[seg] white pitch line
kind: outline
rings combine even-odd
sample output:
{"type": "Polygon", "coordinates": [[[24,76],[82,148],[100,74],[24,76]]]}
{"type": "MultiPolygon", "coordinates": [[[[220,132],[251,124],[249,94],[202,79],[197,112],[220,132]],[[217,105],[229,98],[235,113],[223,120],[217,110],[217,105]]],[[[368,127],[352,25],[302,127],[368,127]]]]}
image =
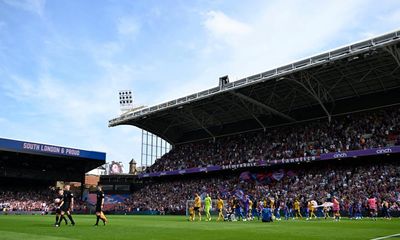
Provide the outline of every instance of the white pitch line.
{"type": "Polygon", "coordinates": [[[400,233],[397,234],[396,234],[380,237],[378,238],[374,238],[370,240],[378,240],[385,239],[393,237],[400,236],[400,233]]]}

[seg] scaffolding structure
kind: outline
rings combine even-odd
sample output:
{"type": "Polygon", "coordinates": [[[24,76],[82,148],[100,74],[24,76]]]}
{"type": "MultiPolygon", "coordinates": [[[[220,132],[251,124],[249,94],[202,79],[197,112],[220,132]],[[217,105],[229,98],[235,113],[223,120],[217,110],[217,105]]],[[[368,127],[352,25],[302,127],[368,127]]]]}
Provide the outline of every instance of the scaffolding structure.
{"type": "Polygon", "coordinates": [[[143,130],[142,131],[142,136],[141,157],[141,166],[144,168],[151,166],[155,161],[168,152],[172,149],[172,145],[163,139],[147,131],[143,130]]]}

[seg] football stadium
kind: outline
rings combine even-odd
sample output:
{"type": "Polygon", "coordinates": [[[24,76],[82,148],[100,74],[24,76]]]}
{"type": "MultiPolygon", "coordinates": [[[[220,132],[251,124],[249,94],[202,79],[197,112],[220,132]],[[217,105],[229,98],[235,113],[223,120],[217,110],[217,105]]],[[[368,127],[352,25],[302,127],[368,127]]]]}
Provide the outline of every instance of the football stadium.
{"type": "MultiPolygon", "coordinates": [[[[129,173],[124,173],[121,164],[110,160],[107,147],[99,151],[36,142],[32,139],[20,139],[0,138],[0,239],[8,240],[27,239],[59,240],[78,239],[82,240],[141,239],[382,239],[400,239],[400,30],[395,30],[329,50],[239,79],[231,80],[229,75],[221,74],[208,89],[183,96],[176,94],[166,102],[149,106],[133,107],[131,90],[119,91],[121,113],[103,122],[109,133],[121,128],[141,130],[141,163],[131,159],[129,173]]],[[[71,119],[82,122],[87,121],[78,110],[71,119]]],[[[95,137],[103,138],[90,128],[86,130],[95,137]]],[[[2,29],[0,17],[0,35],[2,29]]]]}
{"type": "Polygon", "coordinates": [[[137,175],[107,175],[100,178],[107,200],[101,211],[84,196],[85,173],[105,163],[105,153],[6,139],[0,139],[2,182],[0,227],[1,239],[130,239],[134,238],[171,239],[192,238],[237,239],[242,238],[263,239],[268,238],[293,239],[380,239],[399,236],[400,212],[400,167],[399,163],[400,143],[400,30],[343,47],[233,82],[226,76],[220,78],[218,87],[125,114],[109,121],[109,126],[132,125],[158,136],[174,147],[137,175]],[[77,225],[56,213],[60,200],[54,201],[58,189],[48,189],[59,181],[82,183],[74,190],[82,195],[75,195],[73,215],[77,225]],[[100,211],[108,216],[101,231],[92,229],[93,217],[88,215],[100,211]],[[56,228],[51,224],[57,216],[56,228]],[[67,233],[69,238],[61,237],[67,233]]]}

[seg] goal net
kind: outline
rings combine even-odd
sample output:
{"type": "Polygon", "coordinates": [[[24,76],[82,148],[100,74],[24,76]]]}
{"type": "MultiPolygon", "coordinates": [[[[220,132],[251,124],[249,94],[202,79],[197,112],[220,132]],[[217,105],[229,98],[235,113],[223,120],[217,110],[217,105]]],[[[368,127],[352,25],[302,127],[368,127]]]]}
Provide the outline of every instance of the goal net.
{"type": "MultiPolygon", "coordinates": [[[[210,211],[211,215],[218,215],[217,205],[217,201],[218,200],[214,199],[212,201],[211,209],[210,211]]],[[[186,203],[186,216],[189,217],[189,208],[193,206],[194,206],[194,200],[187,200],[186,203]]],[[[201,206],[202,206],[200,210],[202,213],[203,216],[204,210],[204,200],[201,200],[201,206]]],[[[227,202],[224,200],[223,199],[224,205],[223,212],[227,205],[227,202]]]]}

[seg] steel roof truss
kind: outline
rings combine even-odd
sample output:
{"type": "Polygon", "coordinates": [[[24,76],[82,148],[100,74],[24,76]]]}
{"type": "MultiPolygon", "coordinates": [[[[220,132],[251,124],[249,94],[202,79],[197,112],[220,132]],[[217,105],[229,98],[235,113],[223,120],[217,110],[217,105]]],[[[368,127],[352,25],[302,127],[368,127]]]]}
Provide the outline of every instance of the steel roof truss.
{"type": "Polygon", "coordinates": [[[232,91],[231,93],[236,96],[246,101],[258,106],[262,108],[268,112],[272,113],[288,120],[292,122],[296,122],[296,120],[289,116],[275,109],[260,102],[256,100],[241,93],[235,92],[232,91]]]}

